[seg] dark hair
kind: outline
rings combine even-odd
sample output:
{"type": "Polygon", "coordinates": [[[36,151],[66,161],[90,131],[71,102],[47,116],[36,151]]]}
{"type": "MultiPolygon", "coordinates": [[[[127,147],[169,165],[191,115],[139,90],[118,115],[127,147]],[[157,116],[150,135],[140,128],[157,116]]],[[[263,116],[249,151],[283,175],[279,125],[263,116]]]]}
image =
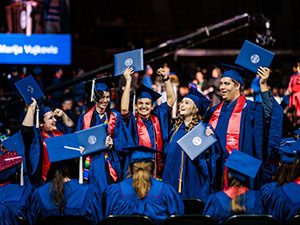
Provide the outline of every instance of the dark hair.
{"type": "Polygon", "coordinates": [[[300,159],[298,158],[296,158],[293,163],[292,165],[292,169],[290,181],[292,181],[299,177],[300,177],[300,159]]]}
{"type": "Polygon", "coordinates": [[[59,209],[61,213],[63,212],[66,204],[66,200],[64,192],[64,183],[65,183],[64,179],[66,178],[70,178],[70,179],[79,177],[78,176],[78,164],[77,160],[67,160],[69,161],[65,161],[51,164],[51,167],[47,176],[47,180],[52,178],[52,181],[50,187],[50,191],[52,199],[54,203],[59,209]]]}
{"type": "Polygon", "coordinates": [[[275,180],[277,181],[279,185],[282,185],[290,181],[291,179],[291,174],[293,166],[294,165],[284,164],[280,164],[276,173],[275,174],[275,180]]]}
{"type": "Polygon", "coordinates": [[[104,91],[100,90],[99,91],[95,90],[94,91],[94,98],[95,102],[97,102],[103,97],[104,93],[104,91]]]}

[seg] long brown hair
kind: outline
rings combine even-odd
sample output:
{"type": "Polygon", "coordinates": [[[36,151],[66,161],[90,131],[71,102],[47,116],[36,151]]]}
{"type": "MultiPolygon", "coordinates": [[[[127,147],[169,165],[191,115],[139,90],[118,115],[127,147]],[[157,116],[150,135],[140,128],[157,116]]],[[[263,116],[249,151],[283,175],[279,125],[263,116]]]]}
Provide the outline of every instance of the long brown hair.
{"type": "Polygon", "coordinates": [[[67,178],[77,178],[78,176],[78,160],[66,160],[68,161],[59,162],[52,165],[49,171],[47,178],[53,179],[52,180],[50,187],[50,191],[52,199],[54,203],[59,209],[61,213],[64,211],[67,201],[66,197],[65,196],[65,191],[64,186],[66,177],[67,178]]]}
{"type": "MultiPolygon", "coordinates": [[[[231,205],[230,203],[231,209],[231,210],[237,214],[240,214],[245,212],[246,211],[245,202],[245,194],[241,194],[231,200],[231,205]]],[[[238,192],[234,194],[238,194],[241,188],[250,186],[249,185],[249,181],[248,179],[243,182],[237,179],[233,176],[231,176],[230,171],[228,175],[229,187],[236,187],[235,191],[238,192]]]]}
{"type": "Polygon", "coordinates": [[[140,199],[143,199],[147,195],[150,190],[151,186],[151,179],[153,172],[154,165],[153,162],[135,162],[130,165],[130,168],[133,179],[133,186],[135,190],[136,193],[140,199]]]}
{"type": "Polygon", "coordinates": [[[290,181],[291,182],[297,178],[300,177],[300,159],[298,158],[296,159],[295,159],[292,165],[292,169],[290,181]]]}

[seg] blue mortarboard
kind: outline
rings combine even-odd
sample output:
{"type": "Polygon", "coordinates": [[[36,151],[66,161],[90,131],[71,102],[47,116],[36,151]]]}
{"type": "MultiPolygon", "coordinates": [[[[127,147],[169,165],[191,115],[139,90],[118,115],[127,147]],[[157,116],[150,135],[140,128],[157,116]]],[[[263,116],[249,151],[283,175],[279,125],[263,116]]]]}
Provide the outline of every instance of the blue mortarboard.
{"type": "Polygon", "coordinates": [[[33,70],[33,72],[35,75],[39,75],[43,72],[42,71],[41,67],[37,66],[39,67],[35,67],[33,70]]]}
{"type": "Polygon", "coordinates": [[[110,90],[107,84],[103,83],[96,83],[95,86],[95,90],[100,91],[109,91],[110,90]]]}
{"type": "Polygon", "coordinates": [[[145,146],[130,146],[132,147],[127,147],[123,149],[130,155],[130,163],[140,162],[145,161],[154,161],[154,153],[160,152],[154,149],[150,148],[149,148],[145,146]]]}
{"type": "Polygon", "coordinates": [[[52,111],[52,109],[50,107],[46,106],[40,106],[39,109],[39,116],[38,114],[39,118],[39,121],[43,121],[43,118],[46,113],[52,111]]]}
{"type": "Polygon", "coordinates": [[[272,52],[266,49],[262,48],[262,47],[247,40],[245,40],[238,56],[235,62],[236,64],[253,72],[253,73],[257,73],[257,71],[260,66],[269,68],[271,64],[275,54],[272,52]]]}
{"type": "Polygon", "coordinates": [[[217,140],[214,134],[207,136],[206,133],[206,129],[208,125],[203,123],[199,123],[199,124],[177,141],[177,142],[180,146],[190,158],[192,160],[193,160],[217,141],[217,140]]]}
{"type": "Polygon", "coordinates": [[[152,104],[153,103],[162,96],[161,95],[161,94],[157,93],[159,92],[156,92],[150,88],[144,85],[142,85],[136,90],[137,94],[137,99],[142,98],[148,98],[152,100],[152,104]]]}
{"type": "Polygon", "coordinates": [[[284,164],[292,164],[294,160],[298,155],[299,157],[300,149],[300,143],[299,139],[297,142],[294,138],[290,137],[292,138],[283,138],[281,141],[280,145],[275,148],[277,148],[280,159],[284,164]]]}
{"type": "Polygon", "coordinates": [[[38,101],[45,98],[45,96],[38,84],[32,75],[30,75],[22,79],[15,83],[15,85],[21,95],[26,103],[28,105],[32,103],[32,97],[36,99],[36,101],[38,101]]]}
{"type": "Polygon", "coordinates": [[[87,129],[78,131],[77,132],[60,136],[48,138],[46,141],[48,152],[50,162],[57,162],[72,159],[78,158],[82,156],[89,155],[95,152],[100,151],[106,149],[105,143],[106,137],[106,128],[104,124],[87,129]],[[81,153],[79,147],[81,146],[85,148],[84,153],[81,153]]]}
{"type": "Polygon", "coordinates": [[[221,77],[228,77],[232,79],[233,79],[239,83],[240,83],[243,87],[244,83],[243,77],[245,76],[245,72],[243,68],[236,66],[228,64],[226,64],[222,63],[222,66],[226,69],[227,69],[222,75],[221,77]]]}
{"type": "Polygon", "coordinates": [[[244,176],[252,178],[256,178],[255,177],[259,169],[261,164],[261,160],[259,160],[251,156],[240,151],[235,150],[234,149],[228,158],[225,164],[225,166],[232,170],[232,175],[236,177],[238,179],[243,179],[244,181],[245,177],[244,176]]]}
{"type": "Polygon", "coordinates": [[[18,152],[13,151],[9,151],[4,154],[0,156],[0,182],[3,182],[8,180],[15,176],[16,172],[20,169],[21,169],[21,173],[20,176],[21,180],[20,182],[22,186],[23,184],[23,175],[22,158],[21,156],[16,153],[18,152]]]}
{"type": "Polygon", "coordinates": [[[206,97],[203,95],[196,89],[192,87],[189,89],[189,93],[184,97],[186,98],[190,98],[195,104],[199,111],[197,112],[202,116],[204,116],[205,112],[206,114],[207,109],[210,104],[211,101],[206,97]]]}
{"type": "Polygon", "coordinates": [[[122,75],[127,67],[132,67],[135,72],[144,70],[143,52],[143,48],[139,48],[141,49],[138,49],[121,53],[115,54],[114,57],[114,74],[115,76],[122,75]]]}
{"type": "Polygon", "coordinates": [[[300,135],[300,128],[298,129],[293,131],[293,134],[298,135],[300,135]]]}

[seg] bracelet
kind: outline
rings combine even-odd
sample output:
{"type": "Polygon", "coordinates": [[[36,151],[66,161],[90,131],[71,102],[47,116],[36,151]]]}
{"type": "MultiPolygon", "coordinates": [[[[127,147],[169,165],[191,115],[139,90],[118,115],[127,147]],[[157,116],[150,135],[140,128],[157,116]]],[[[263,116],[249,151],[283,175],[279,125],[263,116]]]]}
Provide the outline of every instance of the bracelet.
{"type": "Polygon", "coordinates": [[[169,80],[169,76],[166,77],[168,78],[163,78],[161,79],[165,82],[169,80]]]}

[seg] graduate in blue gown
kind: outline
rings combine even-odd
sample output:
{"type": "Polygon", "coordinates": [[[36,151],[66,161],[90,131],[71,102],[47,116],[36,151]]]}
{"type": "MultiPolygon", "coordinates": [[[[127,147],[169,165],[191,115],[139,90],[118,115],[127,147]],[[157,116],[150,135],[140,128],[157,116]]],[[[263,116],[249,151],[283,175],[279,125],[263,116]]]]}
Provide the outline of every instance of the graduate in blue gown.
{"type": "Polygon", "coordinates": [[[132,77],[131,76],[134,72],[132,68],[127,68],[124,72],[126,83],[121,101],[121,113],[126,122],[135,144],[144,146],[158,150],[159,152],[155,154],[155,162],[154,177],[161,179],[164,167],[164,160],[163,153],[164,145],[168,138],[170,124],[169,124],[171,109],[175,101],[175,95],[166,69],[162,68],[158,69],[157,74],[163,78],[161,79],[165,82],[167,98],[167,102],[166,102],[154,107],[155,101],[162,96],[146,86],[142,85],[136,90],[136,100],[135,105],[136,113],[130,113],[130,90],[132,77]]]}
{"type": "MultiPolygon", "coordinates": [[[[170,134],[170,138],[165,151],[166,159],[163,177],[163,181],[173,186],[183,198],[198,198],[205,202],[208,196],[214,192],[214,187],[216,171],[216,166],[217,160],[220,154],[217,147],[218,143],[199,155],[193,160],[190,159],[177,142],[181,138],[197,125],[202,122],[201,120],[207,110],[211,100],[208,99],[195,89],[191,88],[188,95],[185,96],[179,105],[178,115],[174,125],[170,134]]],[[[211,134],[212,130],[209,125],[205,123],[209,132],[207,136],[211,134]]]]}
{"type": "Polygon", "coordinates": [[[183,202],[181,198],[173,187],[154,178],[153,173],[154,166],[153,161],[153,150],[143,146],[139,146],[128,149],[131,153],[130,166],[131,177],[128,178],[119,183],[108,186],[104,192],[105,208],[105,217],[112,215],[146,215],[157,223],[159,223],[171,215],[179,215],[184,213],[184,209],[183,202]]]}
{"type": "Polygon", "coordinates": [[[297,156],[297,149],[300,149],[300,141],[296,141],[293,137],[288,137],[290,138],[285,138],[281,139],[281,141],[280,145],[275,148],[272,155],[275,155],[272,157],[272,161],[276,163],[273,164],[277,164],[276,172],[274,174],[273,178],[273,182],[268,183],[264,185],[261,187],[262,197],[263,202],[265,209],[267,209],[269,205],[269,200],[271,197],[274,191],[279,187],[289,182],[290,176],[291,178],[292,167],[293,162],[297,156]]]}
{"type": "MultiPolygon", "coordinates": [[[[102,218],[102,210],[101,195],[93,185],[89,184],[83,184],[82,175],[79,175],[79,181],[78,178],[78,172],[82,174],[82,168],[77,166],[82,162],[75,157],[73,152],[71,152],[76,150],[58,149],[50,145],[48,149],[49,153],[49,159],[51,163],[51,167],[49,171],[49,182],[35,190],[30,199],[28,215],[29,221],[32,225],[36,224],[43,218],[50,216],[83,216],[93,224],[98,224],[102,218]],[[66,151],[62,155],[61,151],[66,151]]],[[[81,149],[80,155],[86,149],[81,149]]]]}
{"type": "Polygon", "coordinates": [[[261,196],[260,192],[249,189],[249,177],[254,178],[256,175],[261,164],[261,161],[256,159],[241,152],[234,149],[225,164],[229,168],[228,179],[229,183],[229,187],[225,190],[216,193],[211,195],[208,199],[203,210],[202,214],[212,216],[220,225],[228,218],[233,215],[238,214],[264,214],[263,206],[261,200],[261,196]]]}
{"type": "Polygon", "coordinates": [[[296,215],[299,214],[300,208],[300,163],[299,148],[298,151],[298,155],[294,162],[293,161],[293,166],[291,174],[291,178],[290,178],[288,183],[276,189],[272,194],[269,201],[267,213],[275,217],[281,224],[285,224],[296,215]]]}
{"type": "Polygon", "coordinates": [[[83,130],[97,125],[104,124],[107,126],[107,141],[110,143],[109,150],[101,152],[92,156],[87,156],[85,159],[85,181],[96,184],[101,192],[110,184],[118,181],[123,178],[124,157],[124,153],[122,153],[122,149],[127,146],[132,146],[133,142],[126,126],[122,119],[121,115],[116,109],[110,109],[110,87],[105,83],[93,83],[96,81],[93,81],[91,96],[91,101],[95,102],[95,105],[88,111],[79,117],[77,125],[77,130],[83,130]]]}
{"type": "Polygon", "coordinates": [[[24,180],[23,174],[22,157],[14,151],[8,151],[0,156],[0,200],[1,204],[0,211],[0,225],[15,224],[20,224],[21,219],[25,221],[27,220],[27,202],[32,189],[31,185],[26,178],[24,180]]]}
{"type": "MultiPolygon", "coordinates": [[[[242,74],[244,73],[242,69],[238,67],[227,65],[228,69],[222,75],[220,89],[223,101],[218,105],[211,108],[205,119],[215,130],[220,142],[223,152],[222,160],[223,164],[233,149],[242,151],[249,155],[255,156],[263,161],[263,166],[260,172],[260,176],[257,176],[256,182],[250,185],[259,189],[263,183],[271,182],[272,174],[270,168],[269,159],[271,150],[280,142],[282,126],[283,110],[273,97],[268,87],[267,82],[270,73],[270,69],[265,67],[260,67],[257,72],[260,77],[260,86],[262,99],[262,103],[258,103],[247,100],[242,93],[242,88],[244,85],[242,74]]],[[[224,186],[228,185],[226,175],[224,186]]]]}
{"type": "Polygon", "coordinates": [[[36,100],[32,97],[32,103],[28,107],[27,112],[22,123],[21,132],[22,140],[24,145],[25,153],[26,170],[29,176],[30,181],[33,186],[38,186],[42,184],[47,180],[47,176],[50,166],[48,155],[47,146],[45,142],[47,138],[63,135],[63,134],[72,132],[74,124],[72,120],[60,109],[53,110],[49,107],[45,106],[38,107],[36,100]]]}

